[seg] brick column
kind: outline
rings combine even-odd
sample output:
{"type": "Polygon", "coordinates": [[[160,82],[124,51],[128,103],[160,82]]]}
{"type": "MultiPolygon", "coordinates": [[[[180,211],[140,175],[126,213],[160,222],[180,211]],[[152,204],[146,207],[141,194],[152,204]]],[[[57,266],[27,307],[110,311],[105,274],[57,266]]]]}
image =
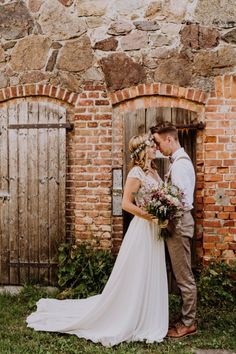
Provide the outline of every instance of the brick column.
{"type": "Polygon", "coordinates": [[[225,76],[216,78],[215,83],[215,89],[207,101],[206,106],[206,126],[204,140],[204,162],[205,166],[204,183],[204,212],[203,235],[203,242],[204,258],[207,262],[211,257],[224,259],[229,263],[235,261],[236,241],[236,155],[236,76],[225,76]]]}
{"type": "Polygon", "coordinates": [[[111,182],[112,178],[111,173],[112,159],[111,155],[112,131],[111,127],[112,123],[111,105],[108,99],[104,85],[95,85],[88,83],[83,87],[83,91],[80,95],[76,103],[74,121],[75,148],[73,165],[70,166],[73,170],[75,207],[75,236],[78,242],[88,239],[92,241],[99,240],[99,247],[110,249],[112,244],[111,235],[111,182]]]}

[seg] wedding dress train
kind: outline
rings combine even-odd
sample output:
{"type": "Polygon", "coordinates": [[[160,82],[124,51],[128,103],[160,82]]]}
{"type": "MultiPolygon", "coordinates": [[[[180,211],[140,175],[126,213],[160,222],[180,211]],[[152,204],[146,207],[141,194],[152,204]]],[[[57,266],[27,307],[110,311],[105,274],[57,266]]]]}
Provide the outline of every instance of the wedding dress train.
{"type": "MultiPolygon", "coordinates": [[[[168,294],[165,261],[164,241],[158,238],[158,225],[135,216],[132,220],[123,241],[113,269],[108,281],[102,293],[85,299],[66,300],[46,299],[40,299],[37,304],[37,311],[31,314],[27,319],[28,326],[38,331],[49,331],[73,334],[79,337],[102,343],[105,346],[112,346],[124,341],[146,341],[150,343],[163,341],[168,329],[168,294]]],[[[147,177],[139,167],[135,167],[130,171],[129,176],[139,178],[143,185],[158,183],[148,175],[147,177]]]]}

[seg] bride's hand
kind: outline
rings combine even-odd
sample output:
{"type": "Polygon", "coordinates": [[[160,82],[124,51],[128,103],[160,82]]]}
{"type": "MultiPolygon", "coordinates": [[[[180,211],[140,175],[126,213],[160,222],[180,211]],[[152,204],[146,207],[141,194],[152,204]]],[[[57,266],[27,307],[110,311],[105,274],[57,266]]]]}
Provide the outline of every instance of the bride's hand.
{"type": "Polygon", "coordinates": [[[150,215],[147,211],[143,211],[142,209],[142,212],[140,216],[146,220],[149,221],[153,221],[157,220],[155,216],[151,214],[150,215]]]}
{"type": "Polygon", "coordinates": [[[169,220],[166,219],[165,221],[161,222],[159,222],[159,227],[162,228],[166,228],[168,226],[169,220]]]}

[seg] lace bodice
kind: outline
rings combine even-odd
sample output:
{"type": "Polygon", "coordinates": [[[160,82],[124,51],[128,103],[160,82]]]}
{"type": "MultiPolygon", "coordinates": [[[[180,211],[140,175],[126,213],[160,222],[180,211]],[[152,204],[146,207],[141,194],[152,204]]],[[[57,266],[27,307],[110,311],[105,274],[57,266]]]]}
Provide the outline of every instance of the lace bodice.
{"type": "MultiPolygon", "coordinates": [[[[161,177],[159,181],[158,181],[152,177],[152,176],[145,173],[140,167],[136,166],[134,166],[129,172],[127,177],[137,178],[141,183],[140,189],[139,190],[140,194],[144,193],[147,189],[157,188],[161,183],[162,182],[161,177]]],[[[138,205],[140,204],[138,198],[138,196],[136,196],[135,199],[136,204],[138,205]]]]}

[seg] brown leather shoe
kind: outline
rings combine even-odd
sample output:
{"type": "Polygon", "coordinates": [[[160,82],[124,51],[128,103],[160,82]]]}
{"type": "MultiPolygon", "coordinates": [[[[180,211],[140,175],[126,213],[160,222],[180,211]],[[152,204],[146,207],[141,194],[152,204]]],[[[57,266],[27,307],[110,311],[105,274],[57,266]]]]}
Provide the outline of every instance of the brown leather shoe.
{"type": "Polygon", "coordinates": [[[169,329],[167,335],[167,337],[172,338],[179,338],[195,334],[197,331],[197,326],[194,324],[193,324],[190,326],[185,326],[182,322],[178,322],[175,326],[175,327],[169,329]]]}

